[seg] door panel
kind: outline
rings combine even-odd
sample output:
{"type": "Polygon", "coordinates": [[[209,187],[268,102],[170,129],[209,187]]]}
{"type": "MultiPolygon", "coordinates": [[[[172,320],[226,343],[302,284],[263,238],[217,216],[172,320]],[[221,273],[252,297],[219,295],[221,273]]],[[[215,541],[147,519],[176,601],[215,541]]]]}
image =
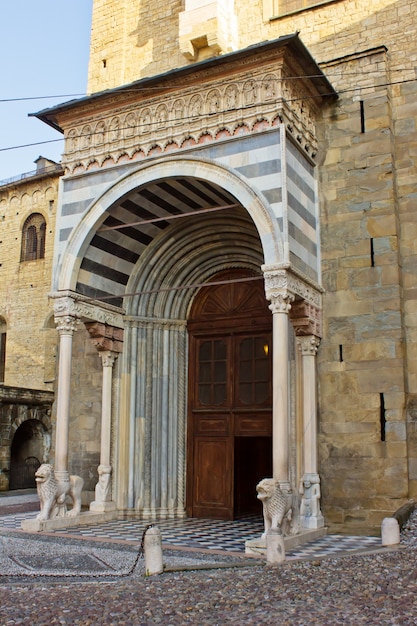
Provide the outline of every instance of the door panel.
{"type": "Polygon", "coordinates": [[[187,486],[187,512],[190,516],[228,519],[258,507],[254,483],[265,477],[265,470],[272,464],[271,443],[272,417],[271,337],[272,333],[272,318],[264,295],[262,283],[251,283],[204,288],[189,318],[189,412],[187,486]]]}
{"type": "Polygon", "coordinates": [[[230,476],[232,470],[231,461],[230,438],[220,437],[203,437],[196,436],[194,442],[194,459],[195,503],[193,509],[194,517],[215,517],[229,519],[232,505],[232,496],[230,476]]]}

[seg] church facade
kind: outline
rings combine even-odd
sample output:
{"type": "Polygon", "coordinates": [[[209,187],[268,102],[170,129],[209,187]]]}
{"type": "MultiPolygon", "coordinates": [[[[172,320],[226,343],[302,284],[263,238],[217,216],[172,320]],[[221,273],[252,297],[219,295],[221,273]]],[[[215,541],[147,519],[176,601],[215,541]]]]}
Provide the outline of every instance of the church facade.
{"type": "Polygon", "coordinates": [[[415,34],[410,2],[343,0],[327,2],[174,2],[167,11],[156,2],[113,2],[94,2],[88,96],[35,114],[66,136],[56,228],[52,300],[59,337],[59,362],[56,395],[55,471],[58,477],[78,472],[84,479],[93,512],[122,511],[146,518],[188,516],[232,519],[257,509],[255,485],[265,476],[274,476],[283,490],[294,495],[304,528],[377,528],[382,519],[415,494],[417,480],[415,418],[417,368],[413,346],[416,322],[414,220],[416,132],[415,34]]]}

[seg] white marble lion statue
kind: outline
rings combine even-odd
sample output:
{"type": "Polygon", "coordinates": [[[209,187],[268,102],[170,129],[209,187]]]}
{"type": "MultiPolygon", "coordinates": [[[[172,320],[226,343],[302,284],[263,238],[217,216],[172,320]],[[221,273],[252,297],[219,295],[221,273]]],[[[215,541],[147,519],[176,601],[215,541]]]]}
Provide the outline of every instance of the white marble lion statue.
{"type": "Polygon", "coordinates": [[[40,502],[40,512],[36,518],[40,521],[51,519],[65,515],[73,517],[79,514],[81,510],[81,494],[84,482],[81,477],[72,475],[67,481],[57,481],[52,465],[45,463],[40,465],[35,474],[35,479],[37,487],[37,491],[40,502]],[[72,500],[73,506],[71,510],[67,512],[65,502],[68,495],[72,500]]]}
{"type": "MultiPolygon", "coordinates": [[[[272,478],[265,478],[259,482],[256,487],[257,493],[257,498],[263,503],[264,531],[261,537],[266,537],[267,532],[271,529],[277,528],[281,529],[284,520],[290,522],[292,515],[292,498],[290,494],[286,495],[281,489],[278,481],[272,478]]],[[[285,535],[288,528],[282,528],[285,535]]]]}

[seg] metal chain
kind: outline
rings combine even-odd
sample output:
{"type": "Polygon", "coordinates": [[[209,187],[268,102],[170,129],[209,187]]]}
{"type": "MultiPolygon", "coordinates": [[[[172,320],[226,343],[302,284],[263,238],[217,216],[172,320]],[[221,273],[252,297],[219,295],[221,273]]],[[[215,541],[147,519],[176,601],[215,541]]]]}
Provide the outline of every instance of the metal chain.
{"type": "MultiPolygon", "coordinates": [[[[11,578],[64,578],[82,579],[83,578],[97,580],[110,577],[113,578],[126,578],[132,575],[137,567],[139,561],[144,555],[144,545],[146,532],[151,528],[155,526],[155,523],[150,523],[145,528],[143,532],[138,552],[132,565],[127,572],[119,572],[111,573],[107,572],[86,574],[88,573],[47,573],[25,572],[9,574],[4,573],[0,573],[0,579],[11,578]]],[[[3,536],[1,537],[4,554],[11,560],[13,561],[13,557],[9,554],[7,552],[5,548],[5,540],[3,536]]]]}

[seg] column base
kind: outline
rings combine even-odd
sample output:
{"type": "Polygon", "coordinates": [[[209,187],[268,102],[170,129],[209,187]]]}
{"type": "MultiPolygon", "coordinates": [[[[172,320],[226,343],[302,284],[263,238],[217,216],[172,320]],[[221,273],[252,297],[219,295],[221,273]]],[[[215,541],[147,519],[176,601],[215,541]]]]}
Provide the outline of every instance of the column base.
{"type": "Polygon", "coordinates": [[[300,529],[318,529],[324,527],[324,517],[321,515],[317,516],[311,516],[307,517],[303,516],[300,516],[300,529]]]}
{"type": "Polygon", "coordinates": [[[95,512],[101,513],[102,512],[112,511],[116,510],[116,503],[113,501],[100,502],[98,501],[94,501],[90,503],[90,511],[95,512]]]}

